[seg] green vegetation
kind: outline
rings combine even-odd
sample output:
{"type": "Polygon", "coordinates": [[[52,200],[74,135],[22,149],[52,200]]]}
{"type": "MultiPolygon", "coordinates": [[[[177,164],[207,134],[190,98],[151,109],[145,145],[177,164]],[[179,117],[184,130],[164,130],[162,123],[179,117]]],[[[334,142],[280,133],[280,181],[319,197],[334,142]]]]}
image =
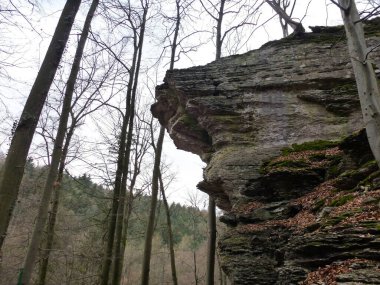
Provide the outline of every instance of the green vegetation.
{"type": "Polygon", "coordinates": [[[331,90],[331,94],[334,95],[350,94],[354,94],[356,97],[358,92],[356,86],[355,81],[351,81],[353,82],[349,82],[343,83],[335,87],[331,90]]]}
{"type": "Polygon", "coordinates": [[[335,26],[337,27],[326,28],[322,31],[313,33],[306,33],[301,36],[290,36],[277,40],[269,42],[263,45],[260,49],[271,47],[281,46],[285,46],[287,44],[295,45],[298,43],[310,43],[327,44],[334,45],[337,43],[345,40],[344,26],[335,26]]]}
{"type": "Polygon", "coordinates": [[[360,221],[360,226],[370,229],[373,229],[380,230],[380,223],[377,221],[360,221]]]}
{"type": "Polygon", "coordinates": [[[325,205],[325,200],[327,199],[321,199],[317,201],[314,205],[312,209],[313,212],[317,212],[318,211],[325,205]]]}
{"type": "Polygon", "coordinates": [[[311,150],[324,150],[330,148],[332,148],[338,146],[340,142],[338,141],[336,141],[316,140],[316,141],[307,142],[300,144],[294,144],[290,147],[287,147],[281,150],[283,155],[287,155],[291,153],[304,151],[311,150]]]}
{"type": "Polygon", "coordinates": [[[355,196],[353,194],[349,194],[338,198],[334,200],[330,203],[330,206],[335,207],[341,206],[354,199],[355,196]]]}
{"type": "Polygon", "coordinates": [[[211,145],[211,139],[206,130],[205,130],[201,127],[196,119],[189,115],[185,113],[179,118],[178,122],[182,123],[183,125],[191,131],[197,134],[197,135],[200,139],[206,143],[210,143],[211,145]]]}
{"type": "Polygon", "coordinates": [[[188,127],[195,128],[199,128],[198,125],[198,123],[196,119],[191,116],[187,114],[183,114],[179,119],[179,121],[188,127]]]}
{"type": "Polygon", "coordinates": [[[329,218],[324,224],[324,226],[333,226],[338,224],[347,218],[348,218],[354,215],[355,214],[351,212],[347,212],[342,214],[341,215],[329,218]]]}
{"type": "Polygon", "coordinates": [[[340,173],[340,167],[336,164],[335,164],[330,167],[329,168],[327,174],[327,175],[329,178],[333,178],[337,177],[340,173]]]}
{"type": "Polygon", "coordinates": [[[309,165],[306,161],[302,160],[284,160],[286,161],[272,162],[267,165],[270,167],[277,168],[281,167],[298,168],[303,168],[308,166],[309,165]]]}
{"type": "MultiPolygon", "coordinates": [[[[97,284],[97,278],[107,235],[106,230],[111,200],[112,191],[98,185],[92,181],[90,175],[84,175],[77,177],[71,177],[65,174],[61,187],[61,196],[54,241],[54,249],[51,255],[48,274],[48,280],[53,284],[66,284],[67,276],[75,280],[86,280],[84,284],[97,284]]],[[[2,284],[13,284],[13,279],[17,274],[27,245],[25,243],[30,235],[35,217],[38,204],[46,175],[46,167],[35,167],[32,160],[28,160],[22,184],[19,202],[16,207],[14,219],[2,255],[2,284]]],[[[205,249],[207,234],[206,220],[207,213],[196,208],[173,203],[170,207],[174,241],[178,263],[178,270],[184,272],[183,277],[191,276],[194,251],[197,255],[197,261],[200,268],[206,268],[205,249]]],[[[126,248],[130,260],[126,264],[128,270],[135,272],[131,276],[131,284],[137,284],[140,277],[141,264],[143,247],[150,202],[150,197],[145,195],[137,195],[134,201],[128,227],[128,236],[126,248]]],[[[158,204],[157,215],[152,262],[156,264],[157,274],[170,276],[170,269],[167,246],[168,242],[168,236],[164,208],[161,200],[158,204]]],[[[189,280],[181,279],[184,284],[191,284],[189,280]]],[[[202,269],[198,274],[204,274],[202,269]]]]}

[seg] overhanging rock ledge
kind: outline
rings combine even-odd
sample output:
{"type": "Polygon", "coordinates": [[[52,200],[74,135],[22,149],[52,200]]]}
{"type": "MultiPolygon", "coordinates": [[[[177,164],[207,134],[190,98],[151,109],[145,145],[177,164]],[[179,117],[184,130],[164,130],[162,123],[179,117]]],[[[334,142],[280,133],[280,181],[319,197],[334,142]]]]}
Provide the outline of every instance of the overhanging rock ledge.
{"type": "MultiPolygon", "coordinates": [[[[379,192],[376,180],[378,171],[372,160],[365,137],[362,132],[341,142],[337,142],[363,127],[355,82],[341,27],[326,28],[297,38],[289,38],[267,44],[259,49],[240,55],[227,57],[209,64],[180,70],[168,71],[163,84],[156,88],[157,101],[152,107],[152,112],[166,128],[178,148],[197,154],[207,163],[203,180],[197,187],[215,198],[218,207],[226,212],[221,219],[231,227],[220,240],[219,249],[221,264],[233,284],[317,284],[308,282],[318,275],[318,268],[344,268],[341,275],[333,277],[342,284],[380,284],[379,262],[380,258],[379,192]],[[361,219],[355,218],[368,212],[373,214],[361,219]],[[354,155],[356,148],[362,149],[362,155],[354,155]],[[368,199],[373,201],[366,205],[363,200],[368,199]],[[347,183],[351,192],[346,192],[347,183]],[[344,221],[351,218],[351,224],[344,221]]],[[[369,47],[380,41],[380,28],[379,19],[366,24],[369,47]]],[[[380,55],[378,51],[372,54],[373,63],[380,66],[380,55]]]]}

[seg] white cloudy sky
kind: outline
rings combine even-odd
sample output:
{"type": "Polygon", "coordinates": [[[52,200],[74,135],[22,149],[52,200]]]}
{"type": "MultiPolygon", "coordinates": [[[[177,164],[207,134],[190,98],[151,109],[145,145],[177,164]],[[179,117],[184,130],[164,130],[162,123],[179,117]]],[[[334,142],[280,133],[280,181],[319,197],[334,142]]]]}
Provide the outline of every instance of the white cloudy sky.
{"type": "MultiPolygon", "coordinates": [[[[0,97],[6,104],[0,106],[1,113],[9,112],[14,119],[18,118],[22,105],[25,100],[50,40],[50,36],[53,32],[58,18],[65,1],[61,0],[54,1],[42,1],[40,12],[32,14],[32,22],[35,32],[23,19],[18,19],[23,27],[7,30],[0,30],[2,34],[1,42],[11,42],[15,44],[16,55],[13,60],[18,66],[8,70],[9,74],[16,81],[11,81],[5,78],[0,79],[0,97]]],[[[197,183],[202,180],[202,170],[204,163],[195,155],[176,149],[168,136],[165,138],[164,157],[170,163],[177,177],[171,187],[169,200],[187,204],[189,194],[195,191],[197,183]]],[[[298,0],[299,4],[295,12],[295,18],[303,18],[304,27],[319,25],[335,25],[340,23],[339,10],[331,5],[326,9],[325,3],[330,3],[326,0],[312,0],[305,16],[305,7],[308,2],[307,0],[298,0]]],[[[251,45],[252,48],[257,48],[267,41],[281,38],[281,30],[276,18],[263,28],[258,30],[254,36],[255,40],[251,45]]],[[[214,58],[214,48],[212,42],[202,47],[197,53],[192,56],[193,60],[183,60],[176,65],[177,68],[206,64],[214,58]]],[[[1,129],[0,140],[0,150],[5,154],[7,147],[7,134],[9,135],[12,120],[0,122],[1,129]]],[[[272,12],[268,6],[262,17],[269,17],[272,12]]],[[[85,11],[81,11],[80,17],[84,17],[85,11]]],[[[4,59],[5,55],[0,55],[0,60],[4,59]]],[[[74,170],[80,173],[80,169],[74,170]]],[[[164,74],[164,69],[160,72],[164,74]]]]}

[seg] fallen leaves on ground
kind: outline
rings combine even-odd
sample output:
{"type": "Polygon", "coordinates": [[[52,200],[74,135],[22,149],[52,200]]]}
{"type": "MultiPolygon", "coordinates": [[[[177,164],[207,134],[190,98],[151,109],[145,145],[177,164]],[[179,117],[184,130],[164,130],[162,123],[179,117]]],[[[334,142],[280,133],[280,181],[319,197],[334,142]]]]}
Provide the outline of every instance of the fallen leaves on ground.
{"type": "Polygon", "coordinates": [[[374,263],[373,262],[365,259],[360,259],[356,258],[354,259],[349,259],[344,261],[332,263],[332,264],[318,269],[318,270],[311,272],[307,275],[307,279],[301,284],[304,285],[314,285],[318,284],[323,285],[337,285],[336,279],[338,275],[346,273],[352,271],[352,264],[374,263]]]}

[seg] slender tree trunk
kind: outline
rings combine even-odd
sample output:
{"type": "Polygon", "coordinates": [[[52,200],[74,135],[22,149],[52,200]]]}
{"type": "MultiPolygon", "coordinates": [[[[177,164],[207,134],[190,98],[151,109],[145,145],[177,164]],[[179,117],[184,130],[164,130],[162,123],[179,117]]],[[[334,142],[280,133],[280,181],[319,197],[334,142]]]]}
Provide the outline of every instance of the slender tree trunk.
{"type": "MultiPolygon", "coordinates": [[[[164,205],[167,223],[169,240],[169,248],[171,268],[172,278],[173,284],[176,285],[178,284],[176,269],[175,257],[174,246],[172,231],[170,213],[169,206],[166,198],[164,186],[162,178],[160,166],[158,166],[159,170],[158,177],[164,205]]],[[[174,69],[176,51],[181,20],[180,10],[181,8],[180,4],[180,0],[176,0],[176,20],[174,33],[173,40],[171,47],[170,68],[169,66],[170,71],[174,69]]],[[[157,145],[155,149],[156,157],[159,149],[160,152],[162,152],[163,144],[163,139],[165,132],[164,126],[160,126],[160,137],[162,133],[162,140],[159,139],[157,145]]]]}
{"type": "MultiPolygon", "coordinates": [[[[121,244],[120,254],[123,254],[123,258],[121,258],[120,263],[120,267],[119,274],[118,278],[120,279],[120,284],[123,284],[123,273],[125,269],[124,268],[124,259],[126,259],[126,253],[125,251],[128,233],[128,228],[130,216],[131,216],[134,199],[134,194],[133,192],[138,174],[138,173],[139,172],[134,172],[134,174],[131,181],[129,194],[126,198],[126,206],[124,217],[124,221],[121,244]]],[[[139,167],[138,165],[138,161],[135,161],[135,170],[139,167]]]]}
{"type": "Polygon", "coordinates": [[[106,249],[104,254],[102,272],[100,278],[100,284],[107,285],[109,279],[113,256],[114,241],[115,237],[115,232],[117,221],[117,217],[120,200],[120,196],[122,185],[123,170],[125,167],[125,155],[126,147],[127,129],[129,124],[130,112],[131,97],[133,84],[134,70],[134,64],[137,52],[136,48],[135,50],[134,57],[132,66],[130,70],[130,76],[127,88],[126,109],[126,113],[123,118],[123,121],[121,129],[118,153],[117,167],[114,185],[114,190],[112,203],[110,216],[109,218],[108,233],[106,249]]]}
{"type": "Polygon", "coordinates": [[[142,278],[141,285],[149,285],[150,262],[152,247],[152,243],[154,231],[154,226],[158,195],[158,183],[160,171],[160,167],[162,147],[165,132],[165,128],[161,127],[157,143],[157,148],[156,148],[154,165],[152,181],[152,187],[151,202],[148,223],[145,239],[144,251],[142,269],[142,278]],[[158,146],[162,146],[159,149],[158,146]]]}
{"type": "Polygon", "coordinates": [[[209,232],[207,256],[207,269],[206,284],[209,285],[214,285],[215,258],[216,236],[216,222],[215,203],[214,199],[210,196],[209,195],[208,217],[208,224],[209,232]]]}
{"type": "Polygon", "coordinates": [[[128,200],[126,209],[126,213],[124,219],[124,223],[122,237],[122,242],[120,251],[120,255],[121,253],[123,254],[123,258],[121,258],[120,263],[120,268],[118,277],[120,280],[120,284],[123,284],[123,272],[125,272],[124,263],[125,258],[126,260],[126,250],[125,252],[127,238],[128,236],[128,232],[129,220],[131,216],[133,204],[133,200],[132,193],[128,196],[128,200]]]}
{"type": "Polygon", "coordinates": [[[198,285],[198,281],[197,268],[196,250],[197,249],[193,249],[193,255],[194,271],[193,270],[194,275],[195,285],[198,285]]]}
{"type": "Polygon", "coordinates": [[[132,145],[133,131],[135,111],[135,104],[138,82],[139,73],[141,64],[142,53],[144,40],[145,28],[148,9],[148,6],[146,6],[143,13],[142,22],[140,29],[138,49],[138,55],[136,65],[135,77],[134,77],[131,101],[130,112],[129,126],[126,146],[125,157],[125,163],[122,180],[122,185],[120,193],[120,201],[118,206],[117,215],[117,223],[115,235],[115,252],[114,267],[112,285],[119,285],[121,281],[122,269],[122,261],[121,261],[124,256],[124,252],[121,252],[122,244],[125,208],[125,200],[127,188],[127,178],[129,166],[131,146],[132,145]]]}
{"type": "Polygon", "coordinates": [[[47,219],[50,200],[54,182],[56,181],[58,173],[58,168],[62,153],[62,149],[66,131],[69,116],[71,108],[71,103],[74,90],[75,84],[79,70],[85,44],[87,40],[92,19],[99,2],[99,0],[93,0],[85,21],[82,33],[78,44],[70,74],[68,79],[58,128],[51,161],[47,178],[41,200],[31,240],[24,263],[22,274],[22,284],[26,285],[30,283],[31,278],[43,232],[47,219]]]}
{"type": "Polygon", "coordinates": [[[125,158],[127,134],[127,131],[129,123],[131,108],[131,101],[136,65],[138,54],[137,34],[134,30],[134,52],[132,61],[132,65],[129,71],[129,81],[127,86],[126,107],[126,113],[123,120],[120,136],[118,155],[117,167],[115,179],[113,200],[109,220],[106,250],[103,260],[103,266],[100,278],[100,285],[107,285],[109,280],[112,262],[114,256],[115,238],[115,233],[117,225],[118,209],[119,209],[121,190],[124,186],[123,180],[123,176],[126,167],[125,158]]]}
{"type": "Polygon", "coordinates": [[[284,38],[289,36],[288,24],[280,17],[280,20],[279,21],[282,29],[283,35],[284,38]]]}
{"type": "Polygon", "coordinates": [[[266,3],[271,6],[274,11],[294,30],[294,33],[299,34],[305,33],[305,30],[302,24],[299,22],[294,21],[279,4],[272,0],[265,0],[266,3]]]}
{"type": "MultiPolygon", "coordinates": [[[[168,232],[169,240],[169,246],[170,260],[172,277],[173,285],[178,285],[177,275],[176,270],[175,255],[174,248],[173,233],[171,223],[171,216],[170,212],[169,205],[166,198],[164,186],[162,178],[161,172],[160,170],[159,176],[160,188],[162,195],[162,196],[165,212],[167,223],[168,232]]],[[[160,148],[159,144],[158,146],[157,144],[157,148],[160,148]]],[[[163,125],[160,127],[164,129],[163,125]]]]}
{"type": "Polygon", "coordinates": [[[1,250],[6,234],[9,223],[18,194],[20,184],[23,176],[26,160],[33,137],[41,112],[54,77],[57,70],[71,30],[75,17],[80,5],[81,0],[67,0],[59,20],[51,42],[24,107],[12,140],[4,166],[2,179],[0,182],[0,250],[1,250]]]}
{"type": "Polygon", "coordinates": [[[54,186],[54,193],[52,201],[52,205],[47,227],[47,233],[46,246],[42,249],[42,253],[38,285],[45,285],[46,275],[47,275],[50,253],[53,247],[55,228],[59,204],[61,185],[63,178],[63,172],[65,167],[66,159],[73,134],[76,126],[76,122],[72,122],[72,123],[66,137],[65,144],[62,151],[58,173],[58,177],[54,186]]]}
{"type": "Polygon", "coordinates": [[[56,217],[58,210],[60,190],[60,186],[58,184],[58,178],[57,180],[57,184],[54,188],[54,193],[52,201],[52,205],[51,212],[49,218],[47,227],[47,231],[46,244],[44,248],[42,248],[41,259],[41,263],[39,271],[38,284],[41,285],[45,285],[45,282],[48,269],[48,264],[50,255],[50,251],[51,251],[53,246],[54,236],[56,221],[56,217]]]}
{"type": "Polygon", "coordinates": [[[176,3],[176,13],[177,13],[176,17],[176,21],[174,33],[173,40],[171,47],[171,51],[170,64],[169,70],[173,70],[174,68],[176,52],[178,38],[180,25],[181,21],[180,8],[181,10],[180,1],[181,0],[177,0],[176,3]]]}
{"type": "Polygon", "coordinates": [[[121,187],[119,198],[119,201],[116,218],[115,232],[114,251],[113,258],[114,256],[114,263],[112,279],[112,285],[120,284],[122,275],[122,267],[125,247],[122,246],[123,242],[124,232],[126,236],[127,227],[126,218],[126,213],[130,214],[129,213],[129,209],[125,209],[126,200],[127,182],[127,178],[129,166],[131,145],[130,141],[132,140],[133,124],[133,117],[132,113],[136,112],[135,111],[134,104],[134,97],[133,99],[133,104],[131,104],[129,126],[127,138],[126,149],[124,155],[124,166],[121,187]]]}
{"type": "Polygon", "coordinates": [[[370,146],[378,165],[380,166],[380,96],[378,82],[371,62],[368,58],[366,42],[362,25],[354,0],[339,0],[339,4],[346,10],[341,10],[347,37],[349,51],[357,85],[363,117],[368,139],[370,146]]]}
{"type": "Polygon", "coordinates": [[[217,30],[216,37],[216,60],[219,60],[221,57],[221,51],[223,42],[222,35],[222,25],[224,13],[224,9],[225,1],[227,0],[221,0],[219,10],[217,21],[217,27],[216,32],[217,30]]]}
{"type": "MultiPolygon", "coordinates": [[[[215,262],[216,242],[216,217],[215,202],[213,198],[209,195],[208,214],[208,233],[207,256],[207,260],[206,283],[208,285],[213,285],[214,283],[215,262]]],[[[224,11],[224,5],[225,1],[222,0],[220,5],[218,21],[217,30],[216,60],[219,60],[221,57],[221,48],[223,43],[221,38],[221,27],[223,19],[224,11]]]]}

